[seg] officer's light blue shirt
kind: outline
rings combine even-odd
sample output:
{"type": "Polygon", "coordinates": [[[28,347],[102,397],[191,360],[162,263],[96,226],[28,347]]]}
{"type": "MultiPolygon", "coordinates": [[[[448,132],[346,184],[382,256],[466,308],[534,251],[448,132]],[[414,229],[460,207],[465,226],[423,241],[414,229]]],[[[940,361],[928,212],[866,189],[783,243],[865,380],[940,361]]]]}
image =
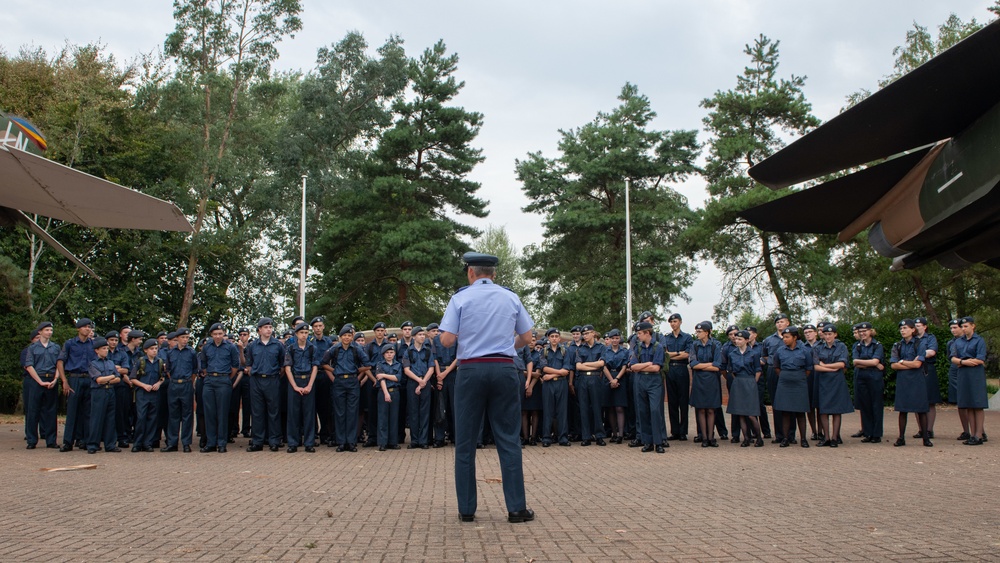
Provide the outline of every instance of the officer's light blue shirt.
{"type": "Polygon", "coordinates": [[[189,379],[198,369],[198,361],[196,351],[189,345],[183,348],[177,347],[168,350],[166,357],[167,369],[172,379],[189,379]]]}
{"type": "Polygon", "coordinates": [[[27,347],[27,353],[24,358],[23,367],[33,366],[37,374],[54,374],[56,369],[56,364],[60,354],[60,346],[54,342],[50,341],[48,346],[41,345],[41,341],[36,341],[27,347]]]}
{"type": "Polygon", "coordinates": [[[476,281],[452,296],[440,324],[440,330],[457,335],[457,359],[462,360],[491,355],[499,355],[513,358],[516,354],[514,340],[516,336],[530,331],[534,324],[517,295],[485,278],[476,281]]]}
{"type": "Polygon", "coordinates": [[[291,368],[293,375],[307,375],[311,374],[312,368],[319,365],[322,356],[317,351],[313,343],[307,342],[304,347],[300,346],[296,340],[289,345],[286,353],[284,365],[291,368]]]}
{"type": "Polygon", "coordinates": [[[97,359],[93,346],[92,340],[89,339],[82,341],[78,337],[74,337],[66,342],[62,347],[59,359],[63,361],[63,369],[65,373],[88,373],[91,361],[97,359]]]}
{"type": "Polygon", "coordinates": [[[204,346],[201,353],[201,365],[207,373],[219,373],[230,374],[232,369],[236,369],[240,368],[239,349],[233,344],[225,340],[221,341],[220,345],[216,345],[214,340],[209,340],[204,346]]]}
{"type": "Polygon", "coordinates": [[[252,374],[275,375],[279,373],[281,367],[284,363],[285,355],[285,348],[283,344],[275,338],[270,338],[265,345],[260,339],[255,340],[244,352],[245,357],[252,374]]]}

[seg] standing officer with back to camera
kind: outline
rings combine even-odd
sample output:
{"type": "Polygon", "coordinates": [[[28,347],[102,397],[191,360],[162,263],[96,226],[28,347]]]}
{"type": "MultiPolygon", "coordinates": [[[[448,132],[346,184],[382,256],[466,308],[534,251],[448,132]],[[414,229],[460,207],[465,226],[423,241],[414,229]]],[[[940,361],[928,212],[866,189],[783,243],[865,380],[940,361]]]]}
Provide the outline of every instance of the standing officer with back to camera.
{"type": "Polygon", "coordinates": [[[529,343],[533,322],[517,295],[493,282],[499,258],[470,251],[463,256],[469,285],[452,296],[440,325],[442,346],[450,346],[457,342],[458,373],[455,388],[455,425],[456,429],[455,478],[460,518],[464,523],[474,521],[477,506],[476,473],[475,464],[477,431],[485,413],[491,425],[500,461],[503,489],[510,523],[534,520],[534,512],[526,507],[521,447],[518,439],[520,426],[520,380],[514,365],[515,350],[529,343]]]}

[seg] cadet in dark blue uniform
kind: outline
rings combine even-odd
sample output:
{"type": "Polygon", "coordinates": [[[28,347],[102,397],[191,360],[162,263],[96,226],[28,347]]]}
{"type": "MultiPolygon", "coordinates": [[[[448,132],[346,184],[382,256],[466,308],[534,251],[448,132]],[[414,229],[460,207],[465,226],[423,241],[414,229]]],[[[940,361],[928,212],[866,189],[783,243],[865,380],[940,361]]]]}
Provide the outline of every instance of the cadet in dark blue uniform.
{"type": "Polygon", "coordinates": [[[604,356],[605,346],[598,341],[594,326],[589,324],[582,327],[583,340],[576,348],[574,362],[577,399],[580,411],[582,446],[589,446],[593,437],[598,446],[606,446],[602,411],[603,403],[601,382],[605,365],[604,356]]]}
{"type": "Polygon", "coordinates": [[[855,403],[858,407],[862,424],[863,443],[878,443],[882,440],[884,411],[883,406],[885,356],[883,346],[872,337],[871,322],[862,322],[854,326],[859,340],[854,345],[852,353],[852,361],[854,368],[855,388],[855,403]]]}
{"type": "Polygon", "coordinates": [[[899,413],[899,437],[893,446],[904,446],[907,421],[907,414],[911,412],[915,413],[921,438],[925,446],[931,447],[932,443],[926,433],[926,415],[928,408],[926,377],[923,370],[924,357],[924,343],[916,337],[915,324],[912,319],[903,319],[899,324],[899,329],[902,339],[893,345],[889,362],[892,369],[896,370],[896,389],[894,409],[899,413]]]}
{"type": "Polygon", "coordinates": [[[611,346],[606,346],[603,358],[606,363],[603,372],[605,377],[604,382],[606,389],[604,405],[607,409],[609,419],[613,431],[611,440],[615,443],[622,444],[624,437],[627,401],[625,378],[630,376],[628,370],[628,350],[620,346],[621,340],[621,332],[617,329],[613,329],[607,334],[611,346]]]}
{"type": "Polygon", "coordinates": [[[45,321],[39,324],[35,331],[38,337],[28,348],[22,362],[22,366],[29,375],[22,380],[26,391],[25,408],[25,433],[28,449],[34,449],[39,439],[39,428],[48,448],[57,448],[57,415],[58,399],[56,371],[61,349],[59,345],[51,341],[53,330],[53,323],[45,321]]]}
{"type": "Polygon", "coordinates": [[[682,318],[680,314],[674,313],[669,316],[668,321],[672,330],[664,335],[662,340],[669,363],[666,378],[666,389],[670,422],[670,439],[684,441],[688,440],[688,421],[689,413],[690,379],[688,351],[693,341],[691,335],[681,331],[682,318]]]}
{"type": "Polygon", "coordinates": [[[316,437],[316,415],[314,390],[318,368],[321,358],[316,352],[314,344],[309,341],[309,327],[303,322],[295,327],[295,339],[288,344],[284,365],[286,375],[292,387],[288,397],[287,453],[295,453],[300,444],[304,444],[306,453],[315,453],[316,437]]]}
{"type": "Polygon", "coordinates": [[[238,347],[225,339],[225,330],[219,322],[210,327],[211,340],[204,345],[201,352],[201,367],[205,377],[203,396],[205,415],[205,432],[207,440],[206,445],[199,450],[203,453],[217,451],[221,453],[226,452],[229,435],[228,425],[231,397],[240,363],[238,347]]]}
{"type": "Polygon", "coordinates": [[[247,452],[262,451],[266,433],[270,451],[278,451],[280,447],[282,429],[280,425],[279,396],[280,375],[285,361],[285,349],[283,344],[273,337],[273,320],[265,317],[259,319],[257,325],[258,339],[251,343],[244,353],[250,372],[251,382],[251,397],[253,413],[253,436],[247,452]]]}
{"type": "MultiPolygon", "coordinates": [[[[168,377],[161,386],[158,399],[157,416],[157,428],[153,444],[153,448],[159,448],[162,438],[165,445],[167,442],[167,430],[169,419],[169,397],[170,375],[168,369],[168,377]]],[[[177,342],[176,334],[172,332],[168,334],[163,331],[156,336],[158,347],[157,355],[165,361],[170,350],[176,348],[177,342]]]]}
{"type": "MultiPolygon", "coordinates": [[[[386,334],[386,326],[384,322],[376,322],[372,330],[374,335],[372,340],[367,342],[365,346],[365,351],[369,367],[373,369],[366,378],[370,380],[375,379],[374,384],[368,387],[368,395],[362,393],[361,401],[366,404],[366,419],[365,423],[368,430],[368,435],[363,447],[372,447],[377,445],[379,397],[382,392],[374,371],[377,364],[383,361],[381,351],[382,347],[389,343],[386,334]]],[[[326,379],[324,372],[321,379],[326,379]]]]}
{"type": "Polygon", "coordinates": [[[964,443],[968,445],[981,445],[987,440],[984,428],[984,409],[988,408],[984,366],[986,355],[986,346],[984,341],[975,331],[976,326],[973,317],[967,316],[959,320],[964,335],[957,339],[953,349],[954,355],[950,362],[958,367],[957,384],[958,409],[966,411],[970,436],[964,443]]]}
{"type": "Polygon", "coordinates": [[[651,323],[643,321],[637,324],[636,338],[637,342],[635,348],[630,350],[629,368],[635,378],[636,400],[636,408],[639,414],[639,427],[640,439],[643,443],[642,452],[648,452],[665,453],[665,448],[669,445],[657,419],[660,415],[659,407],[663,402],[664,387],[660,374],[664,361],[664,350],[659,341],[653,338],[653,327],[651,323]]]}
{"type": "Polygon", "coordinates": [[[402,359],[403,370],[406,378],[407,400],[408,409],[407,413],[411,436],[411,441],[408,448],[429,449],[428,429],[430,418],[432,393],[429,384],[434,373],[432,348],[426,344],[427,335],[423,327],[417,326],[412,329],[413,340],[402,359]]]}
{"type": "MultiPolygon", "coordinates": [[[[811,440],[826,440],[825,430],[820,432],[817,427],[817,417],[818,401],[817,378],[814,371],[813,377],[808,378],[810,405],[810,409],[807,413],[807,420],[811,433],[811,440]]],[[[820,345],[819,333],[816,325],[806,324],[801,327],[801,331],[804,338],[801,344],[812,352],[813,348],[820,345]]],[[[818,327],[821,331],[824,325],[821,323],[818,327]]]]}
{"type": "MultiPolygon", "coordinates": [[[[963,337],[963,332],[958,319],[952,319],[949,323],[949,328],[953,338],[946,343],[947,357],[949,362],[948,379],[948,402],[957,405],[957,383],[958,365],[952,362],[954,355],[954,346],[958,339],[963,337]]],[[[969,432],[969,423],[967,417],[966,409],[957,409],[962,427],[962,432],[957,439],[965,442],[971,435],[969,432]]]]}
{"type": "Polygon", "coordinates": [[[458,367],[457,356],[457,345],[445,346],[440,342],[440,333],[435,339],[433,350],[435,354],[434,358],[436,386],[439,398],[444,403],[445,415],[444,420],[436,420],[434,433],[435,439],[433,446],[436,448],[445,446],[446,437],[454,444],[455,439],[454,418],[455,403],[454,398],[455,375],[458,367]]]}
{"type": "MultiPolygon", "coordinates": [[[[30,333],[28,345],[20,351],[19,362],[21,366],[21,375],[22,381],[21,400],[23,405],[28,406],[28,380],[30,376],[24,366],[30,345],[38,341],[39,337],[37,328],[30,333]]],[[[38,423],[33,430],[37,437],[39,430],[38,423]]],[[[28,442],[27,425],[26,420],[26,430],[24,440],[28,442]]]]}
{"type": "Polygon", "coordinates": [[[236,383],[231,397],[229,422],[230,438],[234,438],[240,433],[245,437],[251,437],[252,405],[250,394],[250,387],[244,351],[249,344],[249,328],[242,327],[237,331],[238,338],[233,341],[240,354],[240,365],[236,383]]]}
{"type": "Polygon", "coordinates": [[[934,429],[936,418],[936,405],[943,401],[936,366],[937,356],[939,349],[939,344],[935,335],[927,331],[928,327],[927,319],[923,317],[915,318],[916,337],[924,341],[926,359],[923,366],[926,377],[928,400],[928,407],[926,429],[929,438],[934,439],[934,429]]]}
{"type": "Polygon", "coordinates": [[[135,338],[131,338],[133,330],[127,326],[119,330],[119,346],[128,357],[128,373],[122,375],[128,385],[126,403],[125,426],[128,430],[127,442],[133,443],[137,416],[137,410],[135,402],[137,393],[137,388],[131,380],[130,374],[133,365],[144,356],[142,348],[143,340],[137,333],[135,338]]]}
{"type": "Polygon", "coordinates": [[[569,366],[568,388],[569,392],[567,398],[567,417],[570,441],[576,441],[581,440],[581,424],[579,406],[579,399],[576,388],[576,382],[575,361],[577,349],[582,344],[582,326],[576,325],[571,328],[571,341],[567,347],[569,366]]]}
{"type": "MultiPolygon", "coordinates": [[[[766,368],[762,361],[761,371],[762,371],[761,377],[757,379],[757,383],[759,407],[759,412],[758,417],[761,429],[763,439],[771,439],[771,431],[765,401],[767,391],[767,387],[764,372],[766,368]]],[[[755,350],[759,358],[762,353],[763,347],[761,343],[757,341],[758,331],[756,327],[749,326],[744,329],[749,333],[748,347],[755,350]]]]}
{"type": "MultiPolygon", "coordinates": [[[[783,433],[783,417],[781,411],[773,407],[780,375],[773,368],[773,357],[777,350],[784,346],[783,339],[781,333],[791,323],[787,314],[779,313],[775,319],[775,333],[765,338],[762,344],[762,364],[765,371],[764,375],[768,393],[772,403],[772,417],[774,425],[774,439],[771,443],[780,443],[785,437],[783,433]]],[[[788,438],[789,442],[795,442],[795,429],[794,424],[790,430],[791,434],[788,438]]],[[[762,422],[762,427],[767,426],[762,422]]]]}
{"type": "MultiPolygon", "coordinates": [[[[400,382],[399,412],[398,431],[398,438],[400,445],[406,441],[405,431],[408,421],[408,399],[406,391],[406,377],[404,373],[404,380],[400,382]]],[[[396,343],[396,361],[401,363],[407,348],[412,344],[412,329],[414,325],[412,321],[406,320],[400,326],[401,332],[401,336],[396,343]]],[[[411,430],[411,441],[412,439],[412,428],[411,430]]]]}
{"type": "Polygon", "coordinates": [[[526,507],[521,448],[518,439],[520,416],[519,388],[521,383],[513,364],[516,349],[529,343],[533,322],[517,296],[511,291],[494,284],[495,268],[499,261],[495,256],[467,252],[463,257],[467,270],[468,286],[451,297],[441,322],[441,342],[445,347],[457,343],[459,370],[455,388],[456,420],[455,477],[460,518],[463,522],[473,521],[477,506],[475,427],[486,415],[491,426],[499,457],[502,481],[509,522],[516,523],[532,521],[535,513],[526,507]]]}
{"type": "Polygon", "coordinates": [[[812,378],[816,380],[815,385],[820,428],[825,439],[816,445],[836,448],[841,442],[841,423],[843,414],[854,412],[850,394],[846,384],[845,371],[849,360],[847,346],[837,339],[837,333],[834,325],[828,324],[822,327],[823,342],[812,346],[814,365],[812,378]],[[832,427],[828,425],[828,416],[832,416],[832,427]]]}
{"type": "Polygon", "coordinates": [[[136,404],[137,414],[135,428],[134,443],[131,452],[154,452],[153,443],[157,432],[156,413],[158,406],[158,396],[161,392],[161,387],[166,380],[167,373],[165,360],[157,356],[157,343],[155,339],[149,338],[142,345],[143,356],[135,359],[132,363],[130,378],[136,390],[136,404]]]}
{"type": "Polygon", "coordinates": [[[117,435],[115,427],[115,398],[114,385],[120,381],[116,365],[107,357],[109,351],[106,339],[99,337],[94,340],[92,345],[97,358],[91,361],[88,372],[91,385],[91,403],[87,450],[90,455],[99,451],[102,441],[106,452],[120,452],[121,450],[117,445],[117,435]]]}
{"type": "Polygon", "coordinates": [[[191,452],[193,421],[194,378],[199,371],[197,352],[189,345],[190,331],[182,326],[174,334],[178,345],[166,352],[166,364],[170,382],[168,389],[168,421],[166,431],[166,444],[160,451],[167,452],[177,452],[179,441],[185,453],[191,452]]]}
{"type": "Polygon", "coordinates": [[[569,446],[567,413],[568,407],[568,379],[571,363],[566,347],[561,344],[561,334],[557,328],[551,328],[545,333],[549,343],[541,352],[540,364],[542,373],[543,409],[541,437],[543,447],[548,447],[553,440],[553,421],[555,421],[556,427],[554,438],[562,446],[569,446]]]}
{"type": "Polygon", "coordinates": [[[517,354],[524,365],[521,384],[521,440],[522,446],[529,445],[536,445],[538,440],[539,415],[541,410],[541,388],[539,383],[540,371],[535,368],[540,357],[534,350],[537,339],[536,332],[532,331],[528,345],[518,349],[517,354]]]}
{"type": "MultiPolygon", "coordinates": [[[[739,331],[739,327],[735,325],[729,325],[726,329],[726,339],[721,343],[722,349],[722,362],[720,366],[720,374],[724,379],[728,394],[731,389],[733,379],[728,366],[728,352],[735,347],[734,342],[735,334],[739,331]]],[[[720,434],[720,438],[724,440],[728,434],[725,422],[724,414],[721,404],[721,385],[720,387],[720,405],[715,412],[715,425],[720,434]]],[[[739,443],[740,439],[741,429],[735,415],[731,415],[732,436],[731,443],[739,443]]]]}
{"type": "Polygon", "coordinates": [[[722,345],[711,336],[712,325],[708,320],[695,325],[695,338],[689,350],[689,362],[692,372],[691,392],[689,401],[691,406],[695,408],[698,434],[703,447],[719,447],[714,435],[715,429],[715,418],[717,411],[721,406],[721,394],[720,371],[722,363],[722,345]]]}
{"type": "Polygon", "coordinates": [[[377,390],[379,394],[377,398],[379,411],[378,418],[377,441],[379,452],[388,449],[400,449],[398,442],[398,427],[399,405],[398,399],[401,379],[403,377],[401,364],[395,361],[395,345],[388,342],[382,345],[380,357],[382,358],[374,367],[375,377],[379,384],[377,390]]]}
{"type": "MultiPolygon", "coordinates": [[[[752,348],[747,344],[750,337],[748,330],[736,331],[733,337],[733,347],[729,349],[726,363],[733,381],[730,390],[727,410],[731,415],[738,418],[743,437],[741,447],[750,446],[751,437],[755,437],[754,447],[763,447],[760,424],[758,420],[759,404],[757,382],[761,375],[759,349],[752,348]]],[[[736,434],[736,422],[733,422],[733,433],[736,434]]]]}
{"type": "Polygon", "coordinates": [[[86,318],[81,318],[75,325],[78,333],[76,337],[69,340],[62,346],[57,364],[57,373],[62,381],[63,391],[67,398],[66,422],[64,428],[63,445],[59,448],[61,452],[71,451],[75,442],[77,447],[83,447],[89,428],[91,382],[89,376],[89,367],[92,360],[96,358],[92,342],[93,322],[86,318]]]}
{"type": "Polygon", "coordinates": [[[808,449],[809,444],[806,438],[806,419],[805,414],[809,409],[808,380],[815,362],[810,351],[799,342],[799,333],[797,327],[785,327],[781,332],[783,344],[773,352],[773,366],[777,381],[773,408],[782,413],[783,440],[779,443],[781,447],[786,447],[794,440],[793,415],[797,421],[801,437],[800,446],[808,449]]]}
{"type": "MultiPolygon", "coordinates": [[[[318,434],[320,443],[332,447],[334,443],[334,419],[332,399],[331,381],[324,372],[319,372],[315,386],[316,400],[316,408],[318,419],[318,434]]],[[[336,342],[329,336],[325,335],[325,317],[320,316],[312,319],[310,324],[312,331],[310,341],[315,347],[320,359],[336,342]]]]}
{"type": "Polygon", "coordinates": [[[340,331],[339,336],[340,342],[327,351],[320,363],[331,382],[331,389],[334,412],[334,426],[335,432],[334,441],[337,445],[337,452],[356,452],[358,416],[358,406],[360,398],[360,382],[369,368],[364,357],[364,351],[354,344],[351,328],[345,325],[340,331]]]}
{"type": "Polygon", "coordinates": [[[109,349],[108,357],[116,366],[120,381],[114,385],[115,397],[115,425],[119,449],[128,447],[132,430],[128,425],[128,416],[131,409],[131,387],[128,381],[128,374],[130,367],[131,356],[125,349],[125,343],[119,343],[119,333],[115,331],[108,331],[105,336],[109,349]]]}

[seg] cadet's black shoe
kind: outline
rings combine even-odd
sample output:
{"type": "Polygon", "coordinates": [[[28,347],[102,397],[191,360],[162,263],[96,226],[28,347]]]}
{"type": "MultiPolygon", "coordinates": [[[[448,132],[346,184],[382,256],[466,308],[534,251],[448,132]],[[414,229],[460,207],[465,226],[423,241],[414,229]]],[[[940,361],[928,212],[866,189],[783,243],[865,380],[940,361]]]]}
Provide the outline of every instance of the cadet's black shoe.
{"type": "Polygon", "coordinates": [[[988,442],[988,438],[986,433],[984,432],[982,433],[981,442],[984,443],[988,442]]]}
{"type": "Polygon", "coordinates": [[[628,445],[630,447],[639,447],[643,445],[641,440],[637,438],[629,442],[628,445]]]}
{"type": "Polygon", "coordinates": [[[203,448],[207,446],[207,437],[201,437],[199,441],[199,448],[203,448]]]}
{"type": "Polygon", "coordinates": [[[710,442],[707,440],[705,440],[701,442],[701,447],[706,448],[710,447],[710,442]]]}
{"type": "Polygon", "coordinates": [[[508,512],[508,522],[512,523],[516,523],[529,522],[534,520],[535,514],[531,509],[526,508],[516,512],[508,512]]]}
{"type": "Polygon", "coordinates": [[[559,445],[562,446],[567,447],[571,446],[571,443],[567,441],[565,442],[559,442],[559,445]]]}
{"type": "Polygon", "coordinates": [[[720,439],[725,440],[727,440],[729,437],[727,433],[720,433],[720,439]]]}
{"type": "MultiPolygon", "coordinates": [[[[353,452],[358,452],[357,448],[355,444],[349,444],[346,449],[346,451],[353,452]]],[[[426,446],[423,447],[426,449],[426,446]]]]}
{"type": "Polygon", "coordinates": [[[678,437],[679,442],[680,441],[688,441],[688,439],[687,435],[682,435],[678,437]]]}
{"type": "Polygon", "coordinates": [[[138,445],[136,445],[131,448],[131,452],[134,453],[140,452],[144,451],[144,448],[138,445]]]}
{"type": "Polygon", "coordinates": [[[443,441],[435,441],[432,446],[434,449],[445,447],[445,442],[443,441]]]}
{"type": "Polygon", "coordinates": [[[764,440],[761,438],[757,438],[757,439],[754,444],[754,447],[763,447],[764,445],[764,440]]]}
{"type": "Polygon", "coordinates": [[[311,446],[306,446],[305,448],[305,452],[308,453],[315,453],[315,447],[311,446]]]}
{"type": "Polygon", "coordinates": [[[475,518],[474,514],[461,514],[461,512],[459,516],[461,522],[474,522],[475,518]]]}
{"type": "Polygon", "coordinates": [[[88,449],[87,452],[89,454],[96,454],[97,452],[97,450],[95,449],[88,449]]]}
{"type": "Polygon", "coordinates": [[[958,436],[957,440],[962,441],[968,440],[971,435],[967,432],[963,432],[958,436]]]}
{"type": "Polygon", "coordinates": [[[693,440],[693,442],[697,443],[701,443],[703,441],[703,437],[700,435],[696,435],[693,440]]]}
{"type": "Polygon", "coordinates": [[[388,449],[395,450],[399,450],[402,448],[397,444],[395,445],[391,445],[387,446],[388,449]]]}
{"type": "Polygon", "coordinates": [[[116,446],[115,447],[109,448],[105,448],[105,451],[109,453],[117,453],[122,451],[122,449],[116,446]]]}
{"type": "Polygon", "coordinates": [[[603,438],[597,438],[595,443],[596,443],[597,446],[606,446],[607,444],[603,438]]]}
{"type": "Polygon", "coordinates": [[[896,447],[905,446],[905,440],[903,437],[899,437],[894,443],[893,446],[896,447]]]}
{"type": "Polygon", "coordinates": [[[483,449],[485,448],[485,444],[481,443],[477,443],[476,448],[479,449],[483,449]]]}
{"type": "Polygon", "coordinates": [[[280,447],[277,445],[273,445],[268,447],[271,452],[276,452],[280,450],[280,447]]]}
{"type": "Polygon", "coordinates": [[[177,452],[178,450],[177,446],[174,446],[170,447],[166,446],[162,448],[161,447],[160,451],[165,453],[168,452],[177,452]]]}
{"type": "Polygon", "coordinates": [[[859,431],[851,435],[852,438],[856,438],[863,437],[864,435],[863,431],[859,431]]]}
{"type": "Polygon", "coordinates": [[[810,446],[808,442],[809,441],[804,438],[803,437],[800,441],[800,446],[803,448],[809,448],[810,446]]]}
{"type": "Polygon", "coordinates": [[[589,440],[583,440],[580,445],[583,446],[589,446],[591,445],[591,441],[589,440]]]}
{"type": "Polygon", "coordinates": [[[655,452],[659,454],[663,454],[665,453],[665,449],[663,445],[657,445],[655,448],[655,452]]]}
{"type": "MultiPolygon", "coordinates": [[[[343,452],[345,451],[345,447],[343,446],[337,446],[336,450],[334,451],[339,452],[343,452]]],[[[408,448],[412,446],[413,445],[409,446],[408,447],[408,448]]]]}
{"type": "Polygon", "coordinates": [[[751,446],[750,445],[750,440],[748,439],[744,439],[739,446],[743,448],[751,446]]]}
{"type": "Polygon", "coordinates": [[[830,442],[829,447],[834,448],[840,447],[836,440],[830,442]]]}
{"type": "Polygon", "coordinates": [[[75,446],[80,449],[85,449],[83,448],[87,447],[83,440],[77,440],[75,446]]]}
{"type": "Polygon", "coordinates": [[[53,443],[46,445],[46,448],[53,449],[55,449],[59,447],[57,444],[53,443]]]}
{"type": "Polygon", "coordinates": [[[288,453],[296,453],[297,451],[297,447],[295,446],[289,446],[286,451],[288,453]]]}
{"type": "Polygon", "coordinates": [[[642,447],[641,452],[644,453],[653,452],[654,448],[652,444],[650,444],[642,447]]]}
{"type": "Polygon", "coordinates": [[[227,444],[231,444],[235,443],[235,438],[231,437],[227,438],[227,444]]]}
{"type": "Polygon", "coordinates": [[[190,453],[192,450],[191,446],[189,445],[184,445],[183,448],[183,453],[190,453]]]}
{"type": "Polygon", "coordinates": [[[218,453],[227,453],[227,447],[225,446],[221,446],[217,448],[218,453]]]}
{"type": "Polygon", "coordinates": [[[65,443],[60,446],[59,451],[61,452],[65,452],[72,451],[73,447],[70,443],[65,443]]]}
{"type": "Polygon", "coordinates": [[[622,444],[623,442],[623,438],[622,436],[618,436],[615,440],[615,443],[618,444],[622,444]]]}
{"type": "Polygon", "coordinates": [[[730,440],[731,443],[736,444],[741,442],[740,438],[736,437],[732,437],[730,440]]]}
{"type": "Polygon", "coordinates": [[[815,445],[818,447],[827,447],[831,446],[831,441],[829,440],[824,440],[815,445]]]}
{"type": "Polygon", "coordinates": [[[542,441],[542,446],[543,448],[547,448],[550,447],[551,443],[552,442],[546,441],[542,441]]]}
{"type": "Polygon", "coordinates": [[[880,437],[873,437],[869,439],[870,443],[880,443],[882,442],[882,438],[880,437]]]}
{"type": "Polygon", "coordinates": [[[363,443],[362,447],[367,448],[374,447],[377,445],[376,442],[371,441],[367,441],[363,443]]]}
{"type": "Polygon", "coordinates": [[[26,447],[26,449],[31,450],[36,449],[36,444],[27,444],[26,447]]]}
{"type": "Polygon", "coordinates": [[[718,442],[715,438],[712,439],[708,441],[711,448],[712,447],[718,447],[718,442]]]}
{"type": "Polygon", "coordinates": [[[772,434],[768,432],[765,432],[762,437],[764,439],[770,439],[772,438],[772,434]]]}
{"type": "Polygon", "coordinates": [[[820,435],[815,432],[813,432],[810,438],[810,439],[814,441],[818,441],[821,440],[820,435]]]}
{"type": "Polygon", "coordinates": [[[382,452],[386,451],[386,446],[382,445],[384,446],[378,446],[378,451],[382,452]]]}
{"type": "Polygon", "coordinates": [[[128,447],[129,445],[129,443],[124,441],[119,441],[118,443],[118,447],[123,449],[128,447]]]}
{"type": "Polygon", "coordinates": [[[261,445],[251,445],[246,448],[247,453],[248,452],[258,452],[263,450],[263,446],[261,445]]]}
{"type": "Polygon", "coordinates": [[[208,446],[204,446],[199,449],[200,454],[201,453],[208,453],[215,452],[219,449],[215,446],[210,447],[208,446]]]}
{"type": "Polygon", "coordinates": [[[925,447],[933,447],[933,444],[929,438],[926,437],[922,439],[922,442],[925,447]]]}
{"type": "Polygon", "coordinates": [[[780,441],[780,447],[784,448],[789,446],[789,441],[786,439],[780,441]]]}

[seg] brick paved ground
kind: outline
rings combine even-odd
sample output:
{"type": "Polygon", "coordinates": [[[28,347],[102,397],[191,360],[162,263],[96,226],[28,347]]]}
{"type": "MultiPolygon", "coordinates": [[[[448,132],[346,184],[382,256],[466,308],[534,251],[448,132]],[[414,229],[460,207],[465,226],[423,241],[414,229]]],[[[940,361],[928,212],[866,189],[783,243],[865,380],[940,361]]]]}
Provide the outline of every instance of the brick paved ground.
{"type": "MultiPolygon", "coordinates": [[[[140,453],[96,454],[24,449],[21,426],[0,425],[2,508],[0,512],[0,561],[317,561],[321,560],[446,561],[784,560],[1000,560],[1000,412],[987,412],[986,432],[995,431],[994,441],[978,448],[959,445],[957,415],[952,408],[939,414],[935,447],[926,449],[913,439],[905,448],[892,448],[891,441],[871,446],[849,438],[841,448],[743,448],[727,443],[704,449],[689,442],[673,444],[665,455],[642,454],[625,446],[526,448],[524,461],[528,499],[538,518],[531,524],[507,524],[496,453],[492,448],[479,451],[479,509],[475,524],[458,522],[452,473],[453,449],[342,453],[321,447],[316,454],[246,453],[243,437],[227,454],[140,453]],[[45,474],[39,468],[96,462],[97,470],[45,474]]],[[[845,416],[844,437],[859,428],[858,415],[845,416]]],[[[887,437],[895,434],[896,414],[886,411],[887,437]]]]}

